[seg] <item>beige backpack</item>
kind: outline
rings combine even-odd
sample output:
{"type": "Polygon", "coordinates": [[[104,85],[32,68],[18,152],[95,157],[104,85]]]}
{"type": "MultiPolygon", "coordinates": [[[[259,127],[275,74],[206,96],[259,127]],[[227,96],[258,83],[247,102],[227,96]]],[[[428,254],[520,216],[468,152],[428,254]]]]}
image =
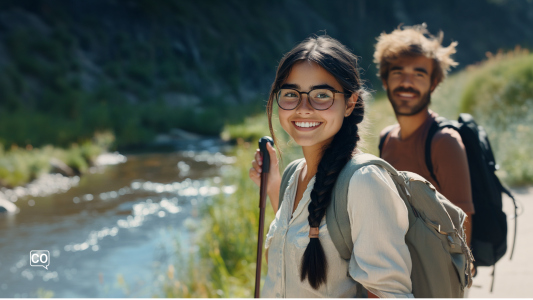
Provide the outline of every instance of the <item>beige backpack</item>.
{"type": "MultiPolygon", "coordinates": [[[[416,173],[395,170],[392,166],[385,161],[373,155],[364,153],[356,155],[348,162],[339,175],[332,194],[332,199],[326,211],[326,221],[331,238],[342,258],[350,260],[353,247],[351,237],[351,228],[347,208],[347,197],[349,182],[352,176],[359,168],[369,165],[376,165],[382,167],[389,172],[401,197],[408,208],[409,228],[405,238],[412,260],[412,271],[411,275],[413,295],[418,298],[429,298],[433,297],[442,298],[462,298],[464,294],[464,289],[471,286],[472,282],[470,268],[473,258],[469,249],[466,244],[463,226],[466,215],[461,209],[454,205],[435,189],[431,183],[416,173]]],[[[280,192],[280,207],[289,180],[301,160],[296,160],[287,166],[283,174],[280,192]]]]}

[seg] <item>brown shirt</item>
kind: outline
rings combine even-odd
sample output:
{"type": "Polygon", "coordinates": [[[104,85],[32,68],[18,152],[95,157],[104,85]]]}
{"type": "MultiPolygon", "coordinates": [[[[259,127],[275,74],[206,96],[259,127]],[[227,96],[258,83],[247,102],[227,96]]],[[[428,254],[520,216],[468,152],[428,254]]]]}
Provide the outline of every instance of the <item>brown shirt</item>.
{"type": "Polygon", "coordinates": [[[398,124],[389,126],[381,132],[380,138],[388,131],[392,128],[384,143],[382,151],[382,158],[388,162],[398,170],[414,172],[422,176],[432,183],[437,189],[442,194],[453,203],[462,209],[465,213],[474,214],[474,209],[472,198],[469,169],[464,145],[458,132],[450,128],[445,128],[436,132],[431,145],[431,157],[434,171],[438,184],[432,178],[425,162],[425,143],[430,126],[438,115],[432,111],[431,114],[421,126],[410,136],[406,140],[401,140],[399,135],[400,129],[398,124]]]}

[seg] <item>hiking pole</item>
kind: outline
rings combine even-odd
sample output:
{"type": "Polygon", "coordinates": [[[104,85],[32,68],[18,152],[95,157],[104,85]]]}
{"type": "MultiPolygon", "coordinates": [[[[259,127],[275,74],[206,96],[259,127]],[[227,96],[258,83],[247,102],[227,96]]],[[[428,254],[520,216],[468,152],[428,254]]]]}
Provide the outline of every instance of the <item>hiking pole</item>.
{"type": "Polygon", "coordinates": [[[273,144],[273,139],[267,136],[263,136],[259,141],[259,148],[262,155],[262,170],[261,174],[260,191],[260,199],[259,203],[260,213],[259,221],[258,242],[257,251],[256,270],[255,293],[255,298],[260,298],[260,283],[261,275],[262,253],[263,242],[264,228],[264,223],[266,200],[266,193],[269,169],[270,165],[270,158],[269,153],[267,149],[267,143],[273,144]]]}

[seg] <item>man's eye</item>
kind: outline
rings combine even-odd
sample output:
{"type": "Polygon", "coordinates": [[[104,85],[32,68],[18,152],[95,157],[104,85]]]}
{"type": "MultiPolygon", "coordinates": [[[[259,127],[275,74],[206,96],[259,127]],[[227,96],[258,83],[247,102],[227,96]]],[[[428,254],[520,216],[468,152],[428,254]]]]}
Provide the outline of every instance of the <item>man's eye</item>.
{"type": "Polygon", "coordinates": [[[425,77],[425,74],[423,73],[417,73],[416,76],[419,77],[425,77]]]}

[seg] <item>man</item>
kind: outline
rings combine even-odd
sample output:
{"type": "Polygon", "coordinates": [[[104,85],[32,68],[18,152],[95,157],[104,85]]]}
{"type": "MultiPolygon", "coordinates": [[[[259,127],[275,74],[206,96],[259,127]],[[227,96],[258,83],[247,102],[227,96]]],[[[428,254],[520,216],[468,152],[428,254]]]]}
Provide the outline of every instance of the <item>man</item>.
{"type": "MultiPolygon", "coordinates": [[[[398,170],[415,172],[424,177],[434,185],[437,190],[466,213],[469,221],[475,210],[473,206],[468,163],[464,145],[458,131],[448,128],[437,131],[431,142],[431,159],[436,181],[432,177],[425,162],[425,144],[429,129],[438,115],[428,109],[432,92],[444,79],[449,68],[458,64],[449,57],[454,53],[457,42],[453,42],[447,47],[442,47],[442,31],[437,38],[429,34],[425,24],[415,26],[399,28],[389,34],[383,33],[378,37],[374,56],[374,60],[378,66],[380,77],[399,124],[389,126],[382,130],[380,137],[383,142],[380,156],[387,161],[398,170]]],[[[465,227],[468,245],[470,244],[471,222],[466,222],[465,227]]]]}

